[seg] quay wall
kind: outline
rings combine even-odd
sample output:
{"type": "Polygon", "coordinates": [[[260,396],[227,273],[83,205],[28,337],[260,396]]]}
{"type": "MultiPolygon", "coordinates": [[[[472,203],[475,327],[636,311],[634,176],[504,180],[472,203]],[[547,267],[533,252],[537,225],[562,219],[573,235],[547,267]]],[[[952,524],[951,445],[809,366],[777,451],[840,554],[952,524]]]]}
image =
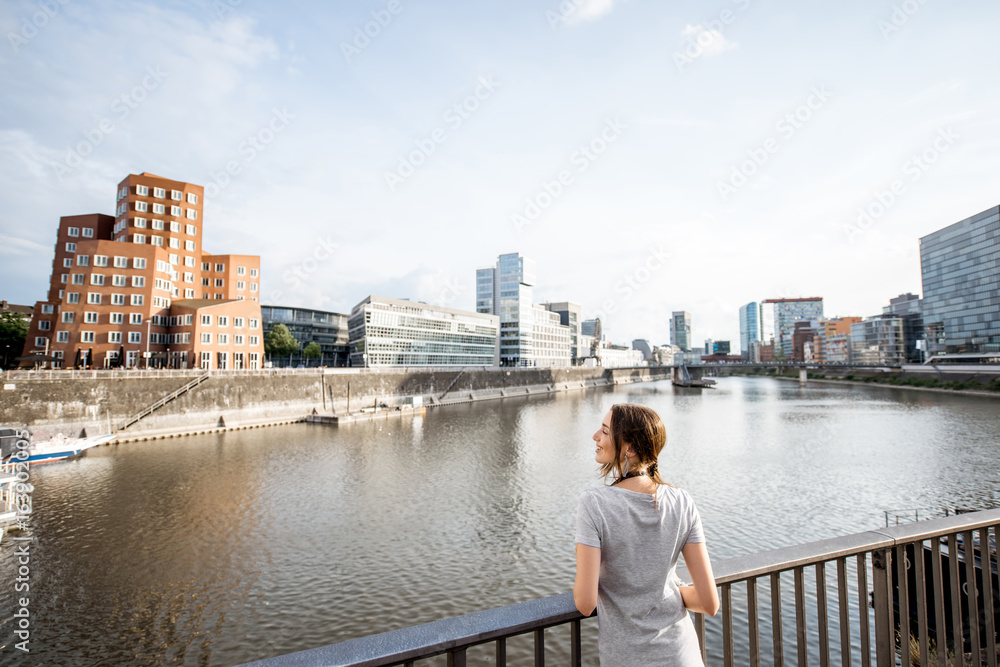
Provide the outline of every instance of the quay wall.
{"type": "MultiPolygon", "coordinates": [[[[531,388],[557,391],[604,384],[669,379],[670,368],[611,369],[574,367],[545,369],[494,369],[381,372],[312,372],[245,375],[217,373],[127,429],[128,434],[174,430],[190,430],[243,423],[277,421],[301,418],[313,413],[344,414],[377,404],[400,405],[410,396],[421,396],[425,405],[474,399],[477,392],[494,397],[531,388]]],[[[125,420],[193,380],[192,376],[177,377],[9,379],[0,393],[0,424],[69,435],[116,430],[125,420]]]]}

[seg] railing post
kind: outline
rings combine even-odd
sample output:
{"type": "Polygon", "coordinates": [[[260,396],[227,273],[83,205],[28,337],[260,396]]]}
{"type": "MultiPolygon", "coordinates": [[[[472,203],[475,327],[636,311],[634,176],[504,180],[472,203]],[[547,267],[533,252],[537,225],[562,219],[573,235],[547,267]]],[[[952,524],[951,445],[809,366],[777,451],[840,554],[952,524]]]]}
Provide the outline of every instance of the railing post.
{"type": "Polygon", "coordinates": [[[890,570],[891,566],[891,551],[887,549],[880,549],[872,552],[873,591],[873,598],[875,617],[875,628],[876,662],[877,667],[893,667],[895,662],[895,645],[891,611],[892,598],[890,570]]]}

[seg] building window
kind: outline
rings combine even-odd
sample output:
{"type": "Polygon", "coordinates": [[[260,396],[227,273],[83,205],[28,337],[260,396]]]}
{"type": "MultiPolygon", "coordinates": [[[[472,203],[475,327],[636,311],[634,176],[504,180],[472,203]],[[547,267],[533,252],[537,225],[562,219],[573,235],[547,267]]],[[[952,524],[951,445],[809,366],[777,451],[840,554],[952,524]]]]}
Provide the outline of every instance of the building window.
{"type": "Polygon", "coordinates": [[[124,324],[124,314],[119,312],[111,312],[109,318],[110,324],[124,324]]]}
{"type": "Polygon", "coordinates": [[[172,253],[169,256],[169,263],[172,265],[179,265],[180,261],[179,259],[179,255],[172,253]]]}
{"type": "Polygon", "coordinates": [[[104,274],[91,274],[91,285],[103,286],[105,282],[104,278],[105,278],[104,274]]]}
{"type": "Polygon", "coordinates": [[[218,326],[221,327],[227,327],[228,325],[228,317],[226,316],[218,316],[218,326]]]}
{"type": "Polygon", "coordinates": [[[72,284],[77,285],[83,285],[85,282],[85,278],[84,274],[72,274],[72,284]]]}
{"type": "Polygon", "coordinates": [[[166,198],[166,192],[164,188],[154,187],[154,197],[159,198],[166,198]]]}
{"type": "Polygon", "coordinates": [[[47,320],[39,320],[39,330],[47,331],[51,329],[51,322],[47,320]]]}
{"type": "Polygon", "coordinates": [[[181,201],[183,196],[181,191],[176,190],[172,190],[171,195],[171,199],[177,201],[181,201]]]}
{"type": "Polygon", "coordinates": [[[89,266],[89,255],[78,255],[76,259],[77,259],[77,266],[89,266]]]}
{"type": "Polygon", "coordinates": [[[84,322],[91,324],[98,324],[98,313],[93,311],[86,311],[84,314],[84,322]]]}
{"type": "Polygon", "coordinates": [[[228,334],[222,333],[221,332],[218,336],[218,341],[219,345],[228,345],[228,334]]]}
{"type": "Polygon", "coordinates": [[[196,220],[197,218],[197,210],[195,209],[190,209],[190,208],[186,210],[186,217],[189,219],[196,220]]]}
{"type": "Polygon", "coordinates": [[[131,306],[143,306],[143,295],[139,294],[132,294],[131,297],[131,306]]]}
{"type": "Polygon", "coordinates": [[[112,276],[112,285],[117,287],[121,287],[126,286],[127,282],[126,276],[118,274],[112,276]]]}
{"type": "Polygon", "coordinates": [[[202,278],[202,287],[206,287],[210,286],[210,279],[208,278],[202,278]]]}
{"type": "Polygon", "coordinates": [[[211,344],[212,340],[212,336],[211,333],[202,333],[201,336],[201,343],[206,344],[211,344]]]}
{"type": "Polygon", "coordinates": [[[249,321],[249,328],[253,330],[255,330],[259,328],[259,320],[254,318],[250,318],[249,321]]]}
{"type": "Polygon", "coordinates": [[[208,272],[211,270],[210,263],[204,262],[202,262],[202,269],[200,269],[204,272],[208,272]]]}
{"type": "Polygon", "coordinates": [[[151,226],[153,230],[164,231],[164,222],[158,219],[154,219],[151,226]]]}
{"type": "Polygon", "coordinates": [[[242,276],[246,274],[246,267],[244,266],[238,266],[237,269],[237,275],[242,276]]]}
{"type": "Polygon", "coordinates": [[[213,297],[215,300],[219,300],[223,299],[223,294],[217,293],[215,293],[213,297]]]}
{"type": "Polygon", "coordinates": [[[116,256],[114,259],[114,268],[128,268],[128,258],[126,257],[116,256]]]}
{"type": "Polygon", "coordinates": [[[147,264],[145,258],[135,258],[133,261],[133,268],[138,269],[142,269],[142,270],[146,269],[147,264]]]}
{"type": "Polygon", "coordinates": [[[61,282],[61,283],[65,284],[68,282],[69,278],[69,274],[62,273],[60,278],[61,282]]]}
{"type": "Polygon", "coordinates": [[[205,326],[212,326],[212,316],[209,314],[201,314],[201,324],[205,326]]]}
{"type": "Polygon", "coordinates": [[[139,325],[143,324],[143,317],[142,313],[130,313],[129,320],[130,325],[139,325]]]}
{"type": "Polygon", "coordinates": [[[163,239],[161,236],[153,235],[151,238],[151,245],[162,247],[163,245],[163,239]]]}
{"type": "Polygon", "coordinates": [[[192,267],[192,269],[195,265],[195,263],[194,258],[190,256],[186,256],[185,258],[184,265],[188,267],[192,267]]]}
{"type": "Polygon", "coordinates": [[[137,344],[142,342],[142,333],[133,331],[134,332],[129,332],[128,339],[129,344],[137,344]]]}
{"type": "Polygon", "coordinates": [[[171,221],[169,224],[170,230],[171,232],[176,233],[180,233],[181,229],[180,227],[180,223],[175,221],[171,221]]]}
{"type": "Polygon", "coordinates": [[[81,342],[86,343],[91,343],[95,342],[95,333],[92,331],[81,331],[81,342]]]}
{"type": "Polygon", "coordinates": [[[136,201],[135,204],[135,210],[139,212],[147,212],[148,208],[147,203],[143,201],[136,201]]]}
{"type": "Polygon", "coordinates": [[[61,319],[63,323],[73,323],[74,321],[75,313],[72,311],[65,311],[61,313],[61,319]]]}
{"type": "Polygon", "coordinates": [[[179,249],[180,245],[179,239],[175,238],[170,238],[169,241],[169,247],[173,249],[179,249]]]}
{"type": "Polygon", "coordinates": [[[111,296],[111,305],[125,305],[125,295],[118,293],[113,293],[111,296]]]}
{"type": "Polygon", "coordinates": [[[79,237],[79,228],[75,227],[68,227],[67,231],[67,235],[70,237],[79,237]]]}
{"type": "Polygon", "coordinates": [[[252,282],[251,284],[250,282],[250,291],[253,292],[257,292],[258,285],[256,282],[252,282]]]}
{"type": "Polygon", "coordinates": [[[73,259],[71,258],[64,258],[63,268],[72,268],[73,264],[73,259]]]}
{"type": "Polygon", "coordinates": [[[212,356],[211,352],[204,351],[201,353],[200,364],[200,368],[204,370],[211,370],[211,360],[212,356]]]}
{"type": "Polygon", "coordinates": [[[188,193],[187,196],[187,203],[195,205],[197,205],[198,201],[198,197],[197,194],[192,193],[188,193]]]}
{"type": "Polygon", "coordinates": [[[134,221],[134,227],[139,228],[143,228],[143,229],[147,227],[147,219],[140,217],[135,217],[133,223],[134,221]]]}
{"type": "Polygon", "coordinates": [[[140,196],[148,196],[148,187],[144,185],[136,185],[136,194],[140,196]]]}
{"type": "Polygon", "coordinates": [[[57,331],[57,343],[65,343],[69,342],[69,331],[57,331]]]}
{"type": "Polygon", "coordinates": [[[93,238],[94,234],[94,232],[93,228],[86,228],[86,227],[81,229],[82,235],[85,238],[93,238]]]}
{"type": "Polygon", "coordinates": [[[54,313],[54,306],[51,304],[43,304],[41,310],[42,314],[50,314],[54,313]]]}
{"type": "Polygon", "coordinates": [[[182,211],[181,207],[174,205],[175,206],[171,206],[171,216],[177,217],[181,217],[182,215],[182,211]]]}
{"type": "Polygon", "coordinates": [[[237,281],[237,290],[244,290],[246,285],[244,281],[237,281]]]}
{"type": "Polygon", "coordinates": [[[121,332],[108,332],[108,343],[122,343],[122,336],[121,332]]]}
{"type": "Polygon", "coordinates": [[[194,281],[194,274],[190,272],[185,272],[184,275],[184,282],[189,283],[193,283],[194,281]]]}
{"type": "Polygon", "coordinates": [[[251,278],[255,278],[258,277],[258,269],[256,268],[251,268],[250,270],[250,274],[249,274],[251,278]]]}
{"type": "Polygon", "coordinates": [[[108,257],[103,255],[94,255],[94,266],[99,267],[108,267],[108,257]]]}
{"type": "Polygon", "coordinates": [[[79,304],[79,293],[67,293],[67,304],[79,304]]]}
{"type": "Polygon", "coordinates": [[[215,266],[215,272],[220,273],[224,272],[225,270],[225,265],[221,263],[216,263],[215,266]]]}
{"type": "Polygon", "coordinates": [[[136,244],[144,244],[145,242],[145,235],[143,234],[134,234],[133,237],[133,242],[136,244]]]}
{"type": "Polygon", "coordinates": [[[88,292],[88,296],[87,301],[88,304],[99,305],[101,302],[101,293],[88,292]]]}
{"type": "Polygon", "coordinates": [[[190,240],[186,240],[185,243],[185,250],[190,252],[194,252],[196,250],[196,246],[195,242],[190,240]]]}
{"type": "Polygon", "coordinates": [[[185,299],[194,299],[195,297],[195,293],[194,289],[189,288],[185,288],[185,299]]]}
{"type": "Polygon", "coordinates": [[[185,227],[185,230],[188,235],[195,236],[196,234],[196,230],[197,230],[196,226],[191,224],[187,224],[185,227]]]}
{"type": "Polygon", "coordinates": [[[33,340],[35,340],[35,346],[39,348],[45,348],[49,339],[45,337],[37,337],[33,340]]]}
{"type": "Polygon", "coordinates": [[[217,288],[222,288],[224,285],[224,279],[220,278],[216,278],[215,281],[214,286],[217,288]]]}
{"type": "MultiPolygon", "coordinates": [[[[165,205],[158,203],[153,204],[152,212],[155,214],[161,215],[165,214],[165,205]]],[[[154,224],[158,221],[154,221],[154,224]]],[[[161,224],[162,226],[162,221],[161,224]]]]}
{"type": "Polygon", "coordinates": [[[76,252],[77,244],[71,242],[67,242],[65,247],[67,252],[74,253],[76,252]]]}
{"type": "Polygon", "coordinates": [[[244,345],[244,336],[242,335],[234,335],[234,345],[240,346],[244,345]]]}
{"type": "Polygon", "coordinates": [[[259,345],[259,336],[254,335],[250,335],[252,336],[249,336],[249,345],[255,347],[259,345]]]}
{"type": "Polygon", "coordinates": [[[144,280],[144,276],[132,276],[132,287],[142,288],[145,284],[144,280]]]}
{"type": "Polygon", "coordinates": [[[242,329],[244,326],[244,318],[240,317],[234,317],[234,328],[242,329]]]}

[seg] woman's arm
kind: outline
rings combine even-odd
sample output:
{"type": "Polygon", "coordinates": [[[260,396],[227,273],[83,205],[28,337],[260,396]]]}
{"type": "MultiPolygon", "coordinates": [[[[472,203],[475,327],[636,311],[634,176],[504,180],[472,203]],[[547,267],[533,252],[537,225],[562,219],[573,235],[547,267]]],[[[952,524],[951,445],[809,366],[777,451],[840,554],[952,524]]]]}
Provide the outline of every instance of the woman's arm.
{"type": "Polygon", "coordinates": [[[690,542],[683,547],[682,552],[688,572],[691,577],[693,586],[680,586],[681,595],[687,609],[694,612],[714,616],[719,610],[719,599],[713,571],[705,543],[690,542]]]}
{"type": "Polygon", "coordinates": [[[597,605],[601,550],[598,548],[576,543],[576,550],[577,568],[573,592],[576,606],[579,612],[585,616],[591,616],[597,605]]]}

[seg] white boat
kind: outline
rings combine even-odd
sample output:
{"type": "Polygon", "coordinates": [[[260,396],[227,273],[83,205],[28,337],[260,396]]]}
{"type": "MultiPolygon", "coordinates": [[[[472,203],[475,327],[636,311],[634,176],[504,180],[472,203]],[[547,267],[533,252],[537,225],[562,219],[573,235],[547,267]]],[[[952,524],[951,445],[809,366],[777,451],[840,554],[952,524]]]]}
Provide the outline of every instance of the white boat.
{"type": "Polygon", "coordinates": [[[28,447],[29,455],[26,462],[30,464],[47,462],[60,460],[76,456],[88,449],[103,444],[109,444],[117,439],[117,434],[109,434],[83,438],[71,438],[59,434],[50,438],[38,441],[32,440],[28,447]]]}

